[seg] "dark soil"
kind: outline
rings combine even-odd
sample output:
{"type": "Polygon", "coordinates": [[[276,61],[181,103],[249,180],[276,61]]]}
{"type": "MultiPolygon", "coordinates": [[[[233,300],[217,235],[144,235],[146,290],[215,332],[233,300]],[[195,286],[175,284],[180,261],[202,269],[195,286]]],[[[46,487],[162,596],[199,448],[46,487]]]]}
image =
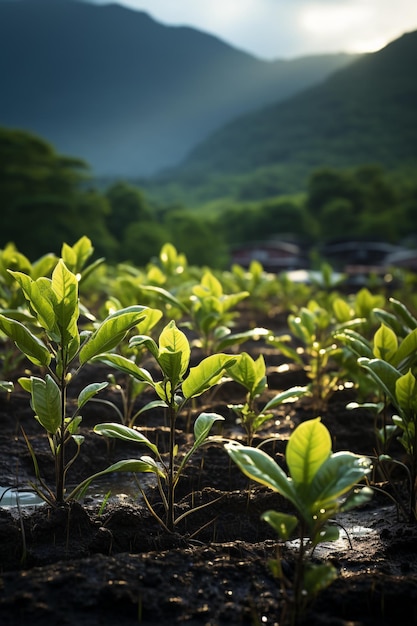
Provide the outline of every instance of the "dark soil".
{"type": "MultiPolygon", "coordinates": [[[[267,562],[275,557],[277,541],[270,527],[259,519],[265,509],[287,510],[287,503],[278,495],[248,481],[230,461],[221,443],[213,442],[201,449],[192,459],[177,490],[177,514],[211,501],[212,505],[193,512],[180,523],[175,534],[169,534],[159,526],[142,501],[132,475],[94,482],[82,503],[73,502],[62,508],[43,506],[33,511],[0,509],[0,625],[5,626],[77,625],[86,626],[120,624],[213,626],[270,624],[282,626],[283,601],[278,582],[272,575],[267,562]],[[103,508],[102,501],[109,490],[112,495],[103,508]]],[[[319,595],[300,621],[303,625],[377,626],[386,625],[407,626],[417,623],[417,524],[412,524],[399,513],[382,478],[377,476],[380,490],[366,506],[338,519],[343,528],[338,542],[320,545],[313,558],[332,562],[339,572],[336,581],[319,595]]],[[[9,398],[0,394],[0,485],[25,488],[33,478],[33,465],[21,432],[22,426],[35,449],[44,479],[53,486],[54,472],[45,435],[33,417],[26,393],[17,391],[9,398]]],[[[91,432],[96,422],[117,420],[116,414],[103,404],[87,404],[81,429],[86,439],[67,479],[74,484],[118,459],[140,457],[145,450],[119,441],[108,445],[105,439],[91,432]]],[[[346,411],[345,405],[354,398],[354,391],[343,389],[334,395],[321,415],[334,440],[334,451],[343,449],[374,455],[375,439],[372,414],[364,410],[346,411]]],[[[293,428],[303,420],[319,415],[303,400],[279,408],[255,443],[274,434],[280,436],[264,448],[282,465],[286,442],[293,428]]],[[[243,400],[242,388],[226,382],[212,398],[205,396],[211,410],[223,414],[222,435],[234,438],[244,435],[226,404],[243,400]]],[[[273,394],[305,381],[303,371],[278,372],[279,358],[265,347],[265,358],[269,367],[269,393],[273,394]]],[[[167,426],[158,410],[139,423],[149,438],[163,448],[167,441],[167,426]]],[[[180,451],[190,446],[189,426],[197,414],[180,417],[177,425],[180,451]]],[[[281,547],[286,573],[290,578],[294,564],[294,548],[289,544],[281,547]]],[[[105,371],[98,367],[85,370],[88,382],[105,380],[105,371]]],[[[157,493],[150,481],[146,492],[158,508],[157,493]]],[[[397,488],[403,489],[402,476],[397,476],[397,488]]],[[[107,397],[120,403],[120,397],[107,397]]]]}

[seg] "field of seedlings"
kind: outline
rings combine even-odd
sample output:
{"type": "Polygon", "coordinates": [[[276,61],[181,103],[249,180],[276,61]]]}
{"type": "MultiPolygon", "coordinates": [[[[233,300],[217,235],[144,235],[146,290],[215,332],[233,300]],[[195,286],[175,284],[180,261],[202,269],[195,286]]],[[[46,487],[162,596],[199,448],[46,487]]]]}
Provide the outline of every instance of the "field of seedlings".
{"type": "Polygon", "coordinates": [[[85,236],[73,245],[63,244],[60,258],[50,253],[33,263],[11,245],[0,251],[0,617],[1,626],[109,626],[114,624],[151,626],[366,626],[411,625],[417,622],[417,302],[414,294],[417,277],[406,273],[353,290],[334,280],[328,266],[310,283],[294,283],[285,276],[266,273],[257,261],[247,269],[234,265],[228,272],[193,266],[169,243],[144,269],[127,264],[112,267],[95,257],[91,241],[85,236]]]}

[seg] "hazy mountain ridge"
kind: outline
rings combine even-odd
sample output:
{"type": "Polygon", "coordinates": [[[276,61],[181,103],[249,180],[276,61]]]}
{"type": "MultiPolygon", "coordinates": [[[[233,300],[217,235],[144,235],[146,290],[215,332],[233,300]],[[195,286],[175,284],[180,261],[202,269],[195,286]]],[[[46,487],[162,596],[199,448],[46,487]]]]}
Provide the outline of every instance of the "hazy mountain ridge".
{"type": "Polygon", "coordinates": [[[365,55],[346,67],[337,71],[321,84],[309,88],[283,101],[232,121],[194,149],[181,167],[170,173],[171,178],[191,184],[197,179],[200,185],[213,177],[232,176],[252,173],[263,168],[297,168],[305,171],[324,166],[350,167],[365,163],[378,163],[390,169],[404,163],[417,163],[417,87],[414,61],[417,56],[417,31],[404,35],[376,53],[365,55]]]}
{"type": "Polygon", "coordinates": [[[328,55],[288,61],[264,62],[215,38],[191,28],[163,26],[144,13],[113,4],[99,6],[71,0],[20,0],[0,2],[0,71],[2,78],[0,105],[0,125],[28,130],[39,134],[52,143],[60,152],[86,159],[97,174],[130,176],[145,175],[179,162],[195,146],[212,132],[237,116],[289,97],[308,86],[323,80],[334,71],[352,61],[353,55],[328,55]]]}

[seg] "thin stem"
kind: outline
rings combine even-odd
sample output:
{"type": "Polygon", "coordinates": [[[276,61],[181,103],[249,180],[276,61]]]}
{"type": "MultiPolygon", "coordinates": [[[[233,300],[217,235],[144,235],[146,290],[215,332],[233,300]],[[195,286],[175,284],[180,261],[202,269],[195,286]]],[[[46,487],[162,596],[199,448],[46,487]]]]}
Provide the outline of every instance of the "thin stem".
{"type": "Polygon", "coordinates": [[[174,531],[174,495],[175,487],[174,481],[175,479],[174,466],[175,434],[176,412],[173,404],[174,400],[172,402],[169,408],[170,422],[169,451],[168,480],[168,495],[167,526],[170,531],[174,531]]]}

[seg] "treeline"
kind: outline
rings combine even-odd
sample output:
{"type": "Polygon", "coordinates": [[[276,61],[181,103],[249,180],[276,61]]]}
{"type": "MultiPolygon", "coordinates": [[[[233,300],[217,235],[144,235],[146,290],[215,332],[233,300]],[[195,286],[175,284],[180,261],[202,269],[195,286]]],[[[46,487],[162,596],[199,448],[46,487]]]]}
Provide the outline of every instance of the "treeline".
{"type": "Polygon", "coordinates": [[[378,165],[365,165],[352,170],[321,169],[311,174],[306,193],[249,202],[223,201],[221,210],[209,210],[205,207],[161,204],[147,196],[142,189],[126,181],[113,182],[103,190],[93,183],[87,164],[80,160],[59,155],[49,144],[40,138],[19,130],[0,129],[0,248],[11,242],[33,261],[51,250],[58,253],[63,241],[72,242],[84,234],[93,240],[97,256],[105,256],[108,262],[128,261],[141,266],[158,254],[163,244],[169,242],[186,255],[190,263],[220,268],[228,266],[231,245],[271,238],[295,238],[310,247],[335,239],[346,238],[363,238],[396,243],[407,239],[412,243],[417,234],[415,227],[417,215],[417,181],[412,172],[404,172],[403,176],[394,178],[378,165]]]}

